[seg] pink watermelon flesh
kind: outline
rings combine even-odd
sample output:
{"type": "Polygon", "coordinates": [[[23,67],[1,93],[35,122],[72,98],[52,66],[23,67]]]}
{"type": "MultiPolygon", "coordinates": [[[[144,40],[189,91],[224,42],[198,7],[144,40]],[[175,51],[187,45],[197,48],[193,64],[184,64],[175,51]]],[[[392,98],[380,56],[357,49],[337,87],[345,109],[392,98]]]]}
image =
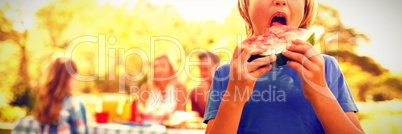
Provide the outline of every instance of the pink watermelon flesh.
{"type": "Polygon", "coordinates": [[[277,61],[275,66],[274,64],[274,67],[286,64],[286,61],[290,59],[284,57],[281,53],[282,50],[285,49],[287,44],[291,44],[291,40],[298,38],[302,36],[308,32],[306,29],[296,28],[291,26],[285,25],[283,25],[277,22],[274,22],[272,27],[268,28],[264,34],[254,37],[248,37],[241,43],[244,45],[255,45],[258,47],[265,47],[267,51],[267,52],[261,55],[254,55],[248,60],[249,62],[257,58],[263,57],[268,55],[275,54],[277,55],[277,61]]]}
{"type": "Polygon", "coordinates": [[[278,48],[284,48],[287,44],[291,44],[291,40],[299,37],[303,35],[308,31],[304,29],[302,29],[296,28],[291,26],[283,25],[279,23],[275,22],[272,27],[268,28],[264,34],[259,36],[253,37],[249,37],[244,40],[242,44],[245,45],[255,45],[259,47],[265,46],[269,52],[269,50],[274,50],[278,48]]]}

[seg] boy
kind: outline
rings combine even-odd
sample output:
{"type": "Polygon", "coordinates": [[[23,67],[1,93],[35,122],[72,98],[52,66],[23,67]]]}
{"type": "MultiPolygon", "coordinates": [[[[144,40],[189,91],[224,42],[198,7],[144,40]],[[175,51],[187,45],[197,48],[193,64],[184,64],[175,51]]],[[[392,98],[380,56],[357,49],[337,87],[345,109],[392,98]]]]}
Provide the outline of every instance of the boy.
{"type": "MultiPolygon", "coordinates": [[[[311,44],[301,40],[294,40],[291,45],[288,45],[282,54],[292,60],[285,65],[272,69],[272,65],[261,67],[263,65],[271,63],[276,60],[276,55],[259,58],[250,62],[247,62],[251,55],[261,54],[266,51],[255,46],[238,46],[235,50],[230,64],[225,64],[219,67],[215,73],[214,79],[211,87],[205,115],[204,123],[208,123],[206,133],[323,133],[364,133],[354,112],[358,111],[350,92],[349,88],[335,59],[326,55],[320,54],[313,48],[311,44]],[[273,97],[279,93],[280,96],[273,97]]],[[[280,23],[291,26],[308,29],[313,22],[317,5],[315,0],[238,0],[238,7],[241,15],[246,22],[246,31],[248,36],[257,36],[263,34],[267,28],[271,27],[276,18],[280,17],[285,20],[280,23]]]]}

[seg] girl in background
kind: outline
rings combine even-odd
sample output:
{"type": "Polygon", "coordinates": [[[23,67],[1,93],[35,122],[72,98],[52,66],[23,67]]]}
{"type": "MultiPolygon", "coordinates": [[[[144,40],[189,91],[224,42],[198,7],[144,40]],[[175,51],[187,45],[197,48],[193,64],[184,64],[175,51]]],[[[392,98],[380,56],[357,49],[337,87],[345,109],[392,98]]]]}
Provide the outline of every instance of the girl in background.
{"type": "Polygon", "coordinates": [[[43,88],[39,90],[38,97],[38,102],[33,112],[33,117],[26,117],[16,121],[16,125],[12,133],[50,133],[88,133],[88,130],[85,111],[85,107],[80,99],[71,95],[72,90],[76,87],[77,81],[73,78],[77,73],[77,66],[72,60],[64,58],[56,58],[50,66],[49,70],[49,75],[45,84],[43,88]]]}

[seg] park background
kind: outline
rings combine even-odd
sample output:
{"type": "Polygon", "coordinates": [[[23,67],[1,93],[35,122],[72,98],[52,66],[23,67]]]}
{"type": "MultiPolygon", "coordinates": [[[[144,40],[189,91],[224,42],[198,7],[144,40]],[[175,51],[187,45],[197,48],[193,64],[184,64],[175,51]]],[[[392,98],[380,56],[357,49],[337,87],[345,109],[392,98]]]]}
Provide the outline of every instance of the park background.
{"type": "MultiPolygon", "coordinates": [[[[35,103],[35,96],[45,78],[47,64],[55,57],[64,55],[69,44],[77,38],[90,36],[99,38],[99,42],[93,43],[83,43],[74,48],[72,59],[77,63],[80,75],[95,75],[106,79],[86,82],[79,82],[78,88],[74,90],[74,94],[82,97],[86,106],[89,117],[99,110],[98,101],[107,98],[119,98],[127,95],[119,93],[119,76],[127,74],[136,75],[143,73],[142,66],[149,64],[135,55],[125,57],[119,55],[119,49],[126,50],[138,48],[150,55],[150,37],[168,36],[180,41],[186,55],[194,49],[202,48],[210,51],[220,49],[225,49],[233,52],[239,36],[245,38],[244,22],[239,15],[236,6],[236,0],[203,1],[191,0],[42,0],[35,1],[22,0],[8,0],[0,2],[0,128],[10,127],[10,123],[19,118],[30,115],[35,103]],[[99,43],[102,39],[106,43],[104,52],[99,51],[99,43]]],[[[397,57],[401,50],[399,33],[402,29],[402,12],[399,6],[402,2],[397,0],[373,1],[356,0],[352,1],[342,0],[335,1],[325,0],[318,0],[319,4],[316,18],[312,30],[316,31],[317,47],[322,52],[336,57],[343,72],[360,111],[357,115],[366,133],[402,133],[402,69],[401,60],[397,57]]],[[[178,49],[173,49],[170,43],[161,41],[156,48],[157,53],[169,51],[177,65],[186,64],[181,62],[183,57],[179,55],[178,49]]],[[[198,84],[197,80],[192,79],[183,71],[179,76],[180,80],[186,84],[188,90],[198,84]]],[[[147,77],[137,81],[125,81],[125,86],[130,85],[139,86],[147,77]]],[[[196,77],[199,71],[197,67],[184,66],[196,77]]],[[[223,63],[228,61],[232,56],[219,53],[223,63]]],[[[197,61],[196,55],[188,57],[192,61],[197,61]]]]}

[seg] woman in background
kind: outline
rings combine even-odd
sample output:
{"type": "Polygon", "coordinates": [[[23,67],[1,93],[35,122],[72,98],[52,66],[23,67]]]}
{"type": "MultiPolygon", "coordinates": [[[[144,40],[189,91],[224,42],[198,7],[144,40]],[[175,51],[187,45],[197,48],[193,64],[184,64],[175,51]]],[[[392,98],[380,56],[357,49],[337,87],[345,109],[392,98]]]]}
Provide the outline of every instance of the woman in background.
{"type": "Polygon", "coordinates": [[[33,112],[34,119],[31,117],[26,117],[16,121],[16,125],[12,133],[32,133],[30,132],[39,133],[88,133],[88,130],[85,111],[85,107],[80,99],[71,95],[71,92],[76,86],[77,81],[72,77],[76,75],[77,69],[76,65],[72,60],[63,58],[57,58],[50,66],[49,70],[49,75],[45,84],[43,88],[39,90],[38,97],[38,102],[33,112]]]}
{"type": "Polygon", "coordinates": [[[167,115],[171,114],[177,110],[185,110],[185,86],[174,76],[175,70],[174,64],[169,56],[164,54],[158,54],[154,61],[153,67],[154,71],[152,79],[148,79],[148,81],[141,85],[140,89],[139,98],[140,105],[138,107],[141,113],[145,115],[167,116],[167,115]]]}

